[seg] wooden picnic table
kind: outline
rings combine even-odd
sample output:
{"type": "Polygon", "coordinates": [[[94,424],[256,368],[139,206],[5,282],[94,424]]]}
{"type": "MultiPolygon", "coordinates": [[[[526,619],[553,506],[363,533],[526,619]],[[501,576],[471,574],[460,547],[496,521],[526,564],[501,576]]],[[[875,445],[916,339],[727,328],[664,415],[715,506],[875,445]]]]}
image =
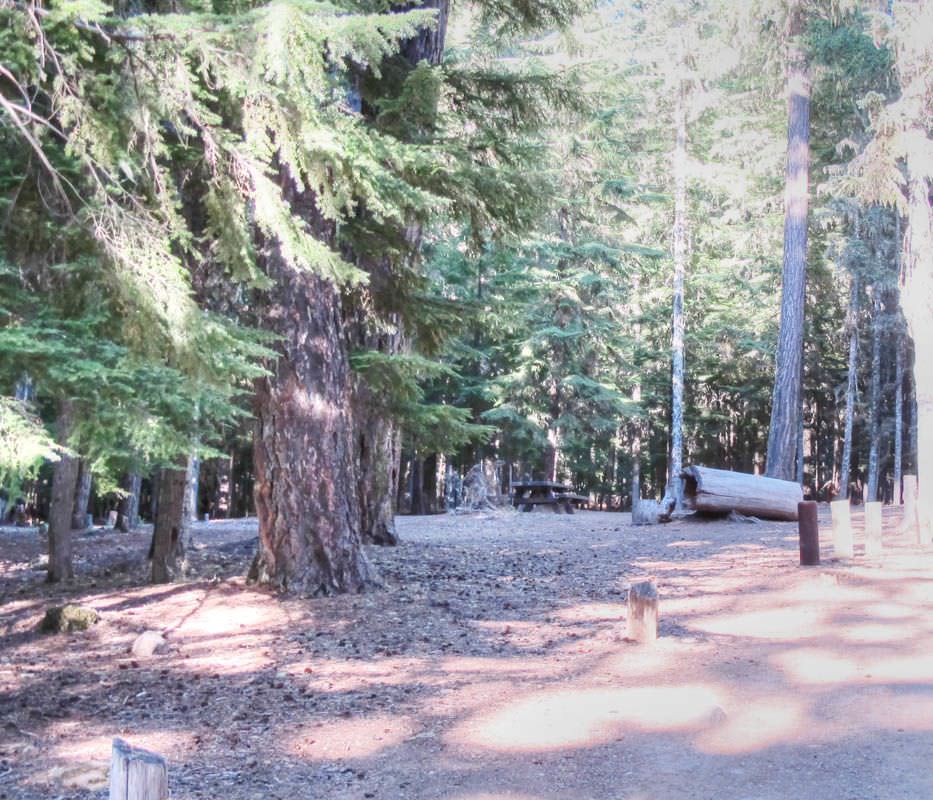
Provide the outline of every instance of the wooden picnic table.
{"type": "Polygon", "coordinates": [[[524,481],[512,483],[512,503],[514,507],[521,507],[522,511],[529,512],[537,505],[550,506],[555,513],[574,513],[574,507],[586,504],[589,500],[585,496],[574,493],[570,487],[562,483],[542,480],[543,481],[524,481]]]}

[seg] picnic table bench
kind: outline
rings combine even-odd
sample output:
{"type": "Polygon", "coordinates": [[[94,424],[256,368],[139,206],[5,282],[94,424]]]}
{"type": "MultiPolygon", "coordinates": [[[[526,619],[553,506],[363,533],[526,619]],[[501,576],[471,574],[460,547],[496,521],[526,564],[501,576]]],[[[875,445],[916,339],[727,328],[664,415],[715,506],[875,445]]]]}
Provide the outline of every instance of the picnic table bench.
{"type": "Polygon", "coordinates": [[[521,507],[522,512],[530,512],[536,506],[550,506],[555,513],[574,513],[574,509],[588,503],[588,497],[573,492],[570,487],[558,482],[548,481],[523,481],[512,484],[512,503],[514,507],[521,507]]]}

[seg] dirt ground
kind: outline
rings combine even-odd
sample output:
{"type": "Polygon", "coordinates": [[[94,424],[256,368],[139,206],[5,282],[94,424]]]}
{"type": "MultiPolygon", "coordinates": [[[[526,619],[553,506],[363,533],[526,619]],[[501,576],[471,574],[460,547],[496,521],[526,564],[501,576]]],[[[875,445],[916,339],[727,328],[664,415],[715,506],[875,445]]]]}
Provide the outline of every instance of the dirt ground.
{"type": "Polygon", "coordinates": [[[256,544],[254,521],[201,523],[195,527],[191,581],[158,587],[140,586],[148,535],[99,532],[76,537],[78,579],[72,588],[51,588],[42,583],[41,542],[34,530],[0,529],[0,799],[105,798],[111,740],[115,735],[168,757],[171,797],[237,800],[275,798],[511,800],[775,800],[792,797],[834,800],[933,799],[933,553],[921,551],[897,531],[897,510],[885,509],[885,555],[873,560],[860,556],[861,513],[856,510],[857,556],[847,563],[833,561],[827,514],[821,514],[823,567],[799,568],[795,524],[687,520],[645,528],[630,527],[628,515],[590,512],[570,516],[506,511],[472,516],[401,518],[399,548],[368,551],[386,581],[386,589],[359,596],[310,600],[282,599],[246,586],[242,576],[256,544]],[[647,577],[656,580],[661,597],[661,638],[653,649],[625,641],[626,587],[647,577]],[[41,636],[34,629],[49,603],[79,602],[99,610],[102,621],[86,633],[41,636]],[[164,632],[168,649],[147,659],[128,653],[136,636],[149,629],[164,632]]]}

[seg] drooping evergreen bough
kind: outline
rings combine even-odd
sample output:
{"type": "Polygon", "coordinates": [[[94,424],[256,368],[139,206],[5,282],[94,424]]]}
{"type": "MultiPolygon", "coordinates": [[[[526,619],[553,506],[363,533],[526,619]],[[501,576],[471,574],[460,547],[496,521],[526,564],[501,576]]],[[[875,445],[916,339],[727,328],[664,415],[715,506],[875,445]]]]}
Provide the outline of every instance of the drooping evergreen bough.
{"type": "MultiPolygon", "coordinates": [[[[10,220],[37,222],[32,240],[6,225],[4,254],[17,268],[11,282],[44,305],[53,290],[70,299],[55,310],[63,326],[81,324],[91,309],[99,310],[113,356],[85,364],[93,379],[56,378],[24,346],[7,350],[6,376],[28,369],[45,397],[60,409],[59,445],[170,462],[238,409],[234,401],[246,381],[254,382],[256,489],[261,545],[252,573],[264,584],[309,594],[360,590],[376,578],[359,549],[362,538],[391,540],[392,469],[397,469],[397,434],[351,364],[351,353],[360,348],[398,357],[416,330],[420,229],[437,211],[468,216],[479,226],[515,223],[534,178],[522,174],[522,149],[490,136],[496,105],[517,96],[517,80],[499,82],[442,65],[448,4],[311,3],[178,3],[166,14],[157,2],[131,6],[85,0],[38,5],[30,2],[0,5],[0,44],[9,55],[2,77],[2,129],[26,177],[18,188],[9,169],[4,189],[10,220]],[[105,370],[115,360],[143,371],[118,384],[127,394],[102,402],[92,388],[113,376],[105,370]],[[73,421],[104,408],[128,424],[95,430],[84,445],[73,421]],[[149,371],[178,378],[157,402],[139,403],[153,388],[139,383],[149,371]],[[141,412],[159,446],[133,441],[141,412]],[[159,402],[176,406],[161,416],[150,407],[159,402]],[[84,270],[77,281],[68,265],[80,260],[84,270]],[[476,124],[491,106],[490,125],[476,124]],[[180,415],[179,396],[191,401],[180,415]]],[[[483,20],[508,28],[567,22],[577,3],[557,0],[551,3],[488,3],[483,20]]],[[[4,334],[24,338],[36,318],[13,306],[4,318],[4,334]]],[[[73,486],[61,485],[55,497],[73,496],[73,486]]]]}

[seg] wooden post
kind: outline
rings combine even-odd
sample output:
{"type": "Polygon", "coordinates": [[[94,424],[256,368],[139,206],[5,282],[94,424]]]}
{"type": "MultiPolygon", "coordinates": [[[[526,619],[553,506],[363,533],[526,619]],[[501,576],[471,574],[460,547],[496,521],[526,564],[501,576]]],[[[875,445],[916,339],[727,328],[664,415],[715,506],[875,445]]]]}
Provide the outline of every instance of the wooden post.
{"type": "Polygon", "coordinates": [[[133,747],[116,737],[113,742],[109,800],[167,800],[168,796],[167,767],[164,758],[152,752],[133,747]]]}
{"type": "Polygon", "coordinates": [[[882,540],[882,502],[867,502],[865,506],[865,556],[876,556],[881,555],[883,549],[882,540]]]}
{"type": "Polygon", "coordinates": [[[800,501],[798,505],[798,518],[800,566],[811,566],[820,565],[819,528],[817,514],[817,503],[812,501],[800,501]]]}
{"type": "Polygon", "coordinates": [[[628,594],[628,638],[643,644],[653,644],[657,638],[658,616],[658,594],[655,585],[649,581],[632,584],[628,594]]]}
{"type": "Polygon", "coordinates": [[[851,525],[851,517],[849,499],[832,501],[831,506],[834,554],[836,558],[852,558],[854,554],[853,535],[851,525]]]}
{"type": "Polygon", "coordinates": [[[917,514],[918,484],[916,475],[903,475],[903,497],[904,501],[903,510],[903,516],[899,531],[902,533],[912,533],[919,540],[919,530],[917,514]]]}

